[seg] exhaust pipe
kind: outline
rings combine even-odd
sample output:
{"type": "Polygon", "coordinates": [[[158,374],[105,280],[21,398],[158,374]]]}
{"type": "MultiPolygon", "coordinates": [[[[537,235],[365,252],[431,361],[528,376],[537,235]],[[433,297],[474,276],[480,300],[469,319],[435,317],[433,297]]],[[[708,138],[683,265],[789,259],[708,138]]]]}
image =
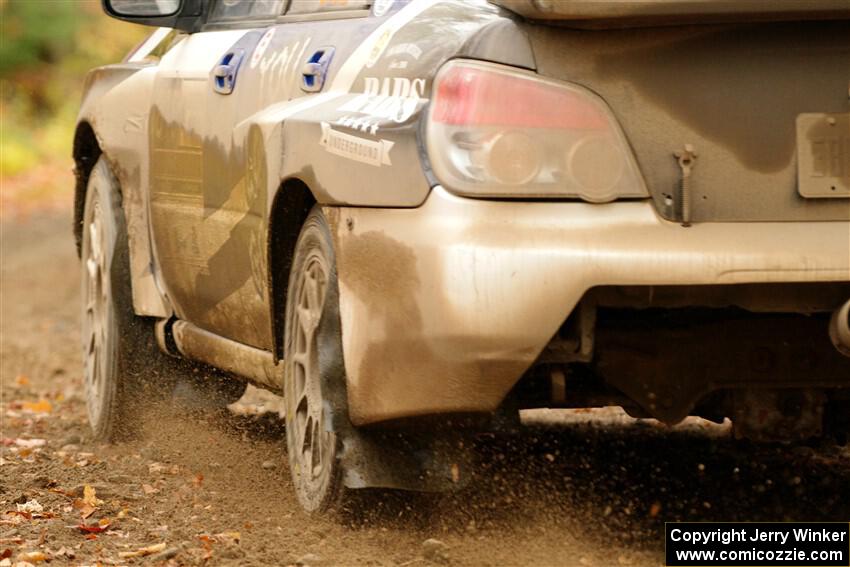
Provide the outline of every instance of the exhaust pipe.
{"type": "Polygon", "coordinates": [[[829,335],[835,347],[844,355],[850,357],[850,299],[837,310],[832,315],[829,326],[829,335]]]}

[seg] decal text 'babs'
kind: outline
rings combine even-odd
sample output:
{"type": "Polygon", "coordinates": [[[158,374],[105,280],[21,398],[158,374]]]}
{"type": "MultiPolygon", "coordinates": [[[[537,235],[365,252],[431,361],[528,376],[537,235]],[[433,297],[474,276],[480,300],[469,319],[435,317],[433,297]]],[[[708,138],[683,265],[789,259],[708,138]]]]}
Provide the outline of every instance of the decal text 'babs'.
{"type": "Polygon", "coordinates": [[[389,77],[381,79],[367,76],[364,80],[364,92],[338,108],[339,112],[358,113],[381,119],[391,120],[397,123],[405,122],[415,113],[424,94],[426,83],[425,79],[418,78],[412,79],[404,77],[389,77]]]}

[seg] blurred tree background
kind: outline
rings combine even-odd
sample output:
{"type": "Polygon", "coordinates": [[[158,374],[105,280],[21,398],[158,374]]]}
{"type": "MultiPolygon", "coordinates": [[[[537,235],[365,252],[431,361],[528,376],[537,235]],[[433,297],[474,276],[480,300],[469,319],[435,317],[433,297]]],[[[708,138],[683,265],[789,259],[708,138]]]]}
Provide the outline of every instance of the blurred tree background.
{"type": "Polygon", "coordinates": [[[71,151],[74,122],[81,98],[81,90],[86,72],[94,67],[119,61],[153,29],[121,22],[108,17],[102,12],[99,0],[0,0],[0,206],[4,209],[27,209],[50,201],[71,203],[70,196],[73,185],[71,151]]]}

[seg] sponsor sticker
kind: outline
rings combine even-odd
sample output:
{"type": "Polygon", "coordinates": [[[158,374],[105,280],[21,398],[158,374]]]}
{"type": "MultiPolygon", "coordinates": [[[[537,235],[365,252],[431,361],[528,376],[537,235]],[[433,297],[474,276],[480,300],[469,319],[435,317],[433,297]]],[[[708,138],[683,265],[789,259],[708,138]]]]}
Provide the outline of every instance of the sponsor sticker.
{"type": "Polygon", "coordinates": [[[363,114],[375,118],[393,121],[397,123],[403,123],[412,117],[423,99],[426,83],[422,78],[388,77],[381,79],[373,77],[365,77],[363,93],[346,102],[337,109],[342,112],[363,114]]]}
{"type": "Polygon", "coordinates": [[[377,17],[381,17],[389,11],[393,4],[395,0],[375,0],[373,4],[373,15],[377,17]]]}
{"type": "Polygon", "coordinates": [[[354,117],[347,115],[340,118],[336,121],[336,124],[353,129],[368,133],[372,135],[376,135],[379,129],[379,123],[372,121],[365,117],[354,117]]]}
{"type": "Polygon", "coordinates": [[[250,65],[251,69],[256,68],[270,44],[277,28],[273,27],[266,31],[259,41],[255,49],[251,58],[250,65]]]}
{"type": "Polygon", "coordinates": [[[419,59],[422,54],[422,49],[414,43],[402,43],[391,48],[387,53],[388,57],[405,55],[417,60],[419,59]]]}
{"type": "Polygon", "coordinates": [[[390,158],[390,151],[395,143],[387,140],[371,140],[334,130],[328,122],[321,122],[322,133],[320,143],[329,153],[352,160],[378,167],[385,165],[392,165],[390,158]]]}
{"type": "Polygon", "coordinates": [[[383,33],[375,42],[369,54],[369,56],[365,64],[367,68],[372,68],[381,56],[395,33],[395,30],[391,29],[386,29],[383,33]]]}

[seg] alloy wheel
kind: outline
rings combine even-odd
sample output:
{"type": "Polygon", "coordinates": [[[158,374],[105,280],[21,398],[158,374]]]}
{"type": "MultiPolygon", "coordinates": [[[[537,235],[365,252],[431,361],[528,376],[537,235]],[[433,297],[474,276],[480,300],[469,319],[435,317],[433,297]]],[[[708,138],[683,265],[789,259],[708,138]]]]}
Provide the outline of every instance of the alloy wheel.
{"type": "Polygon", "coordinates": [[[326,485],[331,480],[336,454],[336,436],[325,421],[329,418],[329,411],[322,389],[319,367],[318,339],[317,331],[324,307],[327,292],[329,271],[326,259],[314,250],[306,259],[296,281],[295,302],[290,311],[289,329],[291,333],[286,385],[287,412],[286,416],[289,456],[299,497],[307,510],[319,505],[313,497],[323,492],[326,485]]]}
{"type": "Polygon", "coordinates": [[[88,415],[91,423],[100,423],[105,406],[109,403],[105,398],[109,395],[108,379],[110,370],[107,365],[110,358],[106,353],[111,313],[111,289],[107,261],[107,246],[106,231],[101,204],[98,195],[94,193],[91,204],[91,215],[84,229],[83,250],[83,270],[82,285],[83,301],[82,342],[84,365],[84,385],[86,393],[88,415]]]}

